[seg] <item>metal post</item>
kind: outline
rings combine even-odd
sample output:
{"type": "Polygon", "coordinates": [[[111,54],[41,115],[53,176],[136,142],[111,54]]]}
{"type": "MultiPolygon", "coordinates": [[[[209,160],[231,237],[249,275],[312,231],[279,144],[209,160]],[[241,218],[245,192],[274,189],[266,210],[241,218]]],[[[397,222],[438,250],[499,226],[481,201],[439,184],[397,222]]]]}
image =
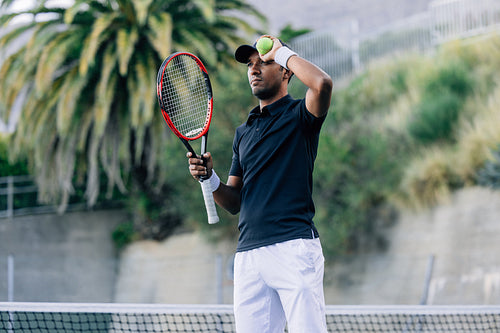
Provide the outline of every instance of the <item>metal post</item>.
{"type": "Polygon", "coordinates": [[[357,19],[353,19],[351,22],[351,59],[353,71],[352,71],[355,75],[361,69],[361,65],[359,51],[359,23],[357,19]]]}
{"type": "MultiPolygon", "coordinates": [[[[8,254],[7,267],[7,296],[8,302],[13,302],[14,300],[14,268],[15,270],[14,263],[14,258],[12,254],[8,254]]],[[[13,333],[14,323],[14,313],[9,311],[9,318],[8,331],[9,333],[13,333]]]]}
{"type": "Polygon", "coordinates": [[[217,304],[222,304],[223,302],[223,269],[222,256],[221,254],[217,254],[215,259],[216,271],[216,292],[217,304]]]}
{"type": "Polygon", "coordinates": [[[7,181],[7,217],[10,218],[13,216],[14,200],[14,177],[12,176],[8,176],[7,181]]]}
{"type": "Polygon", "coordinates": [[[14,300],[14,258],[12,254],[8,254],[7,273],[7,287],[8,293],[7,298],[8,302],[13,302],[14,300]]]}
{"type": "MultiPolygon", "coordinates": [[[[217,301],[216,299],[217,304],[222,304],[223,302],[223,266],[222,255],[220,254],[216,254],[215,259],[215,267],[216,297],[217,301]]],[[[223,314],[219,314],[217,323],[216,332],[224,332],[223,327],[223,314]]]]}
{"type": "Polygon", "coordinates": [[[429,292],[429,289],[432,278],[433,270],[434,266],[435,256],[431,254],[428,259],[428,263],[427,265],[425,277],[424,288],[421,299],[420,304],[421,305],[427,305],[429,292]]]}

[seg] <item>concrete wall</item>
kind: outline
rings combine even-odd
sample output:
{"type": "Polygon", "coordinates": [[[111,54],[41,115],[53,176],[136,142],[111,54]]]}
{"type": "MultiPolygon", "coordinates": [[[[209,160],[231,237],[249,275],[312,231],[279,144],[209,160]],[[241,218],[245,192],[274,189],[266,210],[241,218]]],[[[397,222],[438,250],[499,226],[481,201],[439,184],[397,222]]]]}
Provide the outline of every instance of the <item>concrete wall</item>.
{"type": "Polygon", "coordinates": [[[116,284],[115,301],[126,303],[161,303],[184,304],[203,304],[232,303],[232,259],[236,245],[231,242],[223,242],[216,244],[209,243],[198,233],[184,233],[172,237],[164,242],[144,241],[137,242],[131,245],[122,253],[120,262],[119,277],[116,284]]]}
{"type": "MultiPolygon", "coordinates": [[[[126,220],[126,213],[119,211],[69,213],[63,216],[43,215],[0,220],[0,301],[7,300],[7,257],[10,252],[15,259],[15,301],[97,302],[152,303],[232,303],[231,265],[235,242],[212,244],[196,233],[178,234],[163,242],[141,241],[130,244],[117,259],[110,238],[111,232],[118,223],[126,220]]],[[[386,251],[353,256],[327,266],[325,278],[325,295],[327,304],[419,304],[424,296],[429,304],[500,304],[500,192],[481,188],[470,188],[458,192],[445,204],[424,212],[403,214],[396,225],[388,231],[389,246],[386,251]],[[430,271],[430,257],[434,260],[430,271]]]]}
{"type": "Polygon", "coordinates": [[[500,304],[500,192],[481,188],[470,188],[455,193],[450,201],[431,210],[418,213],[407,213],[402,215],[397,225],[391,228],[389,235],[390,243],[388,250],[383,253],[374,253],[347,258],[342,262],[329,268],[327,278],[329,283],[327,295],[329,304],[419,304],[425,293],[426,287],[426,277],[429,267],[430,259],[434,258],[430,279],[428,284],[427,303],[439,305],[446,304],[500,304]]]}
{"type": "MultiPolygon", "coordinates": [[[[327,304],[420,304],[423,299],[428,304],[500,304],[500,192],[481,188],[470,188],[458,192],[445,204],[424,212],[402,214],[397,224],[388,231],[389,247],[385,252],[363,254],[344,258],[340,261],[327,267],[325,277],[325,296],[327,304]]],[[[222,286],[223,303],[232,303],[232,282],[228,275],[223,275],[221,280],[217,282],[215,258],[217,254],[223,257],[223,274],[228,272],[234,244],[229,243],[214,245],[208,244],[197,234],[183,234],[161,243],[147,242],[136,242],[123,253],[120,268],[120,275],[117,283],[116,300],[121,302],[196,303],[216,303],[216,285],[222,286]]]]}
{"type": "Polygon", "coordinates": [[[117,264],[115,251],[111,239],[112,230],[120,223],[126,221],[126,215],[122,211],[113,210],[109,211],[83,212],[68,213],[62,216],[54,214],[37,215],[0,219],[0,301],[7,301],[8,287],[7,259],[10,254],[14,260],[14,300],[30,302],[111,302],[114,298],[114,288],[117,264]]]}

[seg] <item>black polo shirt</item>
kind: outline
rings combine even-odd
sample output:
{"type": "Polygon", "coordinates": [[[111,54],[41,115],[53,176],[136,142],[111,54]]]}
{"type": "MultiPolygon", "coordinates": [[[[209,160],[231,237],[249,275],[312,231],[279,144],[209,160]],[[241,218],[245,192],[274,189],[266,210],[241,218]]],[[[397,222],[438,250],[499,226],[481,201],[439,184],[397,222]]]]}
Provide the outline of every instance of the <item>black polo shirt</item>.
{"type": "Polygon", "coordinates": [[[325,118],[316,118],[306,110],[305,100],[294,100],[289,95],[262,109],[258,106],[251,111],[247,121],[236,129],[233,145],[233,155],[230,175],[241,177],[243,181],[239,222],[240,237],[238,242],[237,251],[244,251],[293,239],[319,237],[313,222],[315,210],[312,198],[313,182],[312,178],[314,163],[316,157],[320,130],[325,118]]]}

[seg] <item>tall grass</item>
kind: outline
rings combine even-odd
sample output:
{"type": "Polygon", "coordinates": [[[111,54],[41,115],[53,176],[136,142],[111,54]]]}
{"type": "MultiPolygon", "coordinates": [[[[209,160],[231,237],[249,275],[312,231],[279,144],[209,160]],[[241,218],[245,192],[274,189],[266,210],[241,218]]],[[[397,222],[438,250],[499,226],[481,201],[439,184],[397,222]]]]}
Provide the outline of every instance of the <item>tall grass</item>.
{"type": "MultiPolygon", "coordinates": [[[[498,78],[500,73],[500,64],[495,56],[500,56],[500,45],[498,36],[494,35],[489,38],[476,41],[455,42],[447,45],[439,55],[438,61],[444,69],[451,63],[460,64],[453,74],[455,83],[449,84],[455,91],[459,93],[456,99],[461,99],[461,103],[453,102],[459,110],[458,115],[448,119],[435,117],[434,121],[443,120],[443,125],[434,124],[436,129],[434,140],[425,141],[421,149],[422,155],[414,158],[410,163],[401,182],[402,196],[407,207],[427,207],[445,200],[455,188],[477,184],[477,174],[487,161],[492,158],[492,151],[500,142],[500,87],[498,78]],[[451,129],[451,125],[455,126],[447,135],[448,141],[443,142],[438,134],[438,128],[447,127],[451,129]]],[[[431,103],[435,107],[440,106],[447,93],[441,90],[442,94],[436,94],[435,99],[430,99],[425,103],[431,103]]],[[[428,89],[429,85],[423,85],[428,89]]],[[[441,110],[447,109],[443,106],[441,110]]]]}

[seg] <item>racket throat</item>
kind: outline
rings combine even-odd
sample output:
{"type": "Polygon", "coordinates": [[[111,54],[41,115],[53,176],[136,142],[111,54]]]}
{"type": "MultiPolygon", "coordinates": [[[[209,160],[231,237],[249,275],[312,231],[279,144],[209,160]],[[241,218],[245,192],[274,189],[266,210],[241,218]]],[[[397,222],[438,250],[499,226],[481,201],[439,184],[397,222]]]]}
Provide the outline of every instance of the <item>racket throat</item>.
{"type": "Polygon", "coordinates": [[[184,139],[185,138],[180,138],[182,142],[185,146],[190,153],[191,151],[192,157],[196,157],[197,155],[189,143],[188,140],[184,139]]]}
{"type": "MultiPolygon", "coordinates": [[[[203,156],[206,152],[206,148],[207,138],[206,139],[207,134],[206,134],[202,137],[201,148],[201,159],[203,160],[203,164],[206,168],[207,161],[205,157],[203,156]]],[[[180,138],[182,142],[185,146],[188,151],[191,152],[192,156],[194,157],[198,156],[194,150],[188,141],[189,140],[183,139],[185,138],[180,138]]],[[[201,182],[209,178],[208,176],[200,176],[199,179],[201,182]]]]}
{"type": "MultiPolygon", "coordinates": [[[[200,151],[201,157],[203,161],[203,164],[206,168],[207,164],[207,161],[204,155],[206,152],[207,143],[208,135],[208,131],[206,134],[201,137],[201,147],[200,151]]],[[[207,174],[206,176],[201,176],[200,178],[200,182],[209,178],[207,174]]]]}

